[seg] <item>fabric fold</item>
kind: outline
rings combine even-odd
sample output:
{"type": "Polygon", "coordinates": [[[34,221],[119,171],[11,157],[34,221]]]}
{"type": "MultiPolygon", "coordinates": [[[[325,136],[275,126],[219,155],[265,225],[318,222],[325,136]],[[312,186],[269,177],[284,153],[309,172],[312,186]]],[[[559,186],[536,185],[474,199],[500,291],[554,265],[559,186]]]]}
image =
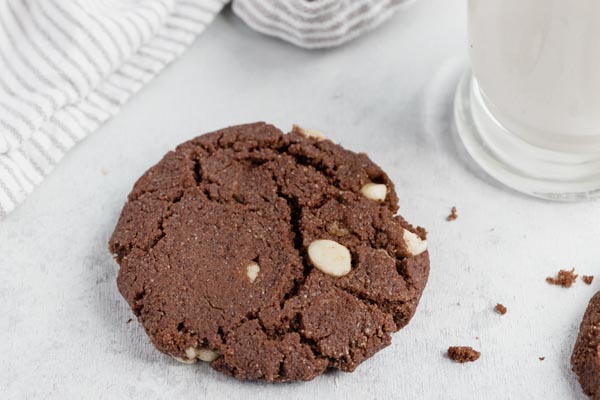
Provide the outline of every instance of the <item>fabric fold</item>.
{"type": "Polygon", "coordinates": [[[168,64],[181,54],[212,21],[228,0],[70,0],[6,0],[0,3],[0,72],[0,129],[0,217],[10,212],[23,201],[73,146],[118,112],[120,107],[168,64]]]}

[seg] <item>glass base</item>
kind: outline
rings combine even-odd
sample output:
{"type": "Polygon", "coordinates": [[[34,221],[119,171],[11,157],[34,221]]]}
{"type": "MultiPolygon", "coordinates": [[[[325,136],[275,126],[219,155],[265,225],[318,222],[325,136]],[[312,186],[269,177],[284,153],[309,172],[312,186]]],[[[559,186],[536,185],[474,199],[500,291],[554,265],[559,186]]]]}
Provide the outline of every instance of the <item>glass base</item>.
{"type": "Polygon", "coordinates": [[[600,153],[590,152],[590,148],[572,149],[567,152],[562,152],[532,145],[504,128],[489,111],[484,102],[477,83],[469,70],[461,79],[457,89],[454,108],[455,120],[458,133],[469,154],[488,174],[504,184],[518,191],[540,198],[557,201],[580,201],[600,198],[600,153]]]}

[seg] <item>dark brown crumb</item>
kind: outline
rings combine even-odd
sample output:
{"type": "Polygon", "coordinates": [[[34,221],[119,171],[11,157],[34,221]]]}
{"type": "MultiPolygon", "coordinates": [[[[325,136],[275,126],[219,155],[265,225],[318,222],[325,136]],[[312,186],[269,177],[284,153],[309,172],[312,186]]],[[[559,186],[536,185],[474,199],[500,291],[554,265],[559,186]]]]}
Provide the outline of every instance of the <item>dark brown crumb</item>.
{"type": "Polygon", "coordinates": [[[545,357],[539,357],[537,358],[541,361],[544,361],[545,359],[545,357]]]}
{"type": "Polygon", "coordinates": [[[495,306],[495,311],[500,314],[502,315],[506,314],[507,310],[507,308],[503,305],[499,303],[495,306]]]}
{"type": "Polygon", "coordinates": [[[565,270],[560,270],[555,278],[551,277],[547,277],[546,280],[549,283],[555,285],[559,285],[563,287],[567,288],[571,287],[576,280],[578,275],[574,273],[574,268],[569,271],[565,270]]]}
{"type": "Polygon", "coordinates": [[[587,285],[590,285],[592,282],[594,278],[594,276],[592,275],[584,275],[583,274],[582,279],[587,285]]]}
{"type": "Polygon", "coordinates": [[[451,210],[450,216],[449,214],[446,219],[448,221],[453,221],[457,219],[458,217],[457,211],[456,207],[453,206],[451,210]]]}
{"type": "Polygon", "coordinates": [[[475,350],[471,347],[465,346],[452,346],[448,348],[447,354],[450,359],[458,363],[473,362],[479,359],[481,353],[475,350]]]}
{"type": "Polygon", "coordinates": [[[130,324],[128,323],[132,322],[132,318],[129,318],[126,323],[130,324]]]}

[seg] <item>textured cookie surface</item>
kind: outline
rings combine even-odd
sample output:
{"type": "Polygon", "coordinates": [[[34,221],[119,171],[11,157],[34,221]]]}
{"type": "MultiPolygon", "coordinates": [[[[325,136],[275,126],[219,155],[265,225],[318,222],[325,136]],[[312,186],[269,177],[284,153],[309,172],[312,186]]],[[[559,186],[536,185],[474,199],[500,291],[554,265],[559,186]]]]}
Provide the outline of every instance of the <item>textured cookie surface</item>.
{"type": "Polygon", "coordinates": [[[579,334],[575,345],[571,359],[571,363],[574,371],[577,374],[584,393],[593,398],[600,400],[600,292],[597,292],[592,298],[584,315],[580,328],[579,334]]]}
{"type": "Polygon", "coordinates": [[[213,368],[240,379],[275,381],[310,380],[330,367],[352,372],[360,363],[390,343],[390,334],[405,326],[414,314],[429,274],[429,260],[423,228],[414,228],[396,213],[397,195],[386,174],[365,155],[353,153],[332,142],[297,128],[287,135],[271,125],[259,123],[226,128],[194,139],[177,147],[143,175],[134,186],[108,245],[120,267],[116,283],[157,349],[185,362],[210,361],[213,368]]]}

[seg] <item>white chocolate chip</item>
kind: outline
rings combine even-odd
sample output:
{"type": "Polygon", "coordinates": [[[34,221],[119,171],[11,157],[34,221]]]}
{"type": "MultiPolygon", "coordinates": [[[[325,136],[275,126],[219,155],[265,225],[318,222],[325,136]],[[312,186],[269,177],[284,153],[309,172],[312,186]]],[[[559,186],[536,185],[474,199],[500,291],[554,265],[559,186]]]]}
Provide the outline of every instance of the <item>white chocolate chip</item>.
{"type": "Polygon", "coordinates": [[[371,200],[378,201],[384,201],[386,197],[387,193],[387,188],[385,184],[366,183],[360,190],[363,195],[367,198],[371,200]]]}
{"type": "Polygon", "coordinates": [[[415,256],[420,254],[427,250],[427,240],[422,240],[419,236],[414,233],[404,229],[403,232],[403,239],[405,243],[407,251],[411,256],[415,256]]]}
{"type": "Polygon", "coordinates": [[[259,265],[255,262],[251,262],[247,267],[247,275],[251,283],[253,283],[256,279],[260,270],[260,269],[259,265]]]}
{"type": "Polygon", "coordinates": [[[308,255],[313,265],[318,269],[324,273],[332,276],[339,277],[346,275],[351,271],[351,256],[349,250],[344,246],[332,240],[315,240],[308,246],[308,255]]]}
{"type": "Polygon", "coordinates": [[[213,361],[221,355],[217,352],[209,349],[202,348],[198,349],[193,347],[188,347],[185,351],[187,358],[173,357],[177,361],[187,364],[194,364],[199,360],[207,362],[213,361]]]}
{"type": "Polygon", "coordinates": [[[185,350],[186,356],[187,354],[188,359],[193,359],[197,358],[198,352],[197,354],[197,349],[193,347],[190,347],[185,350]]]}
{"type": "Polygon", "coordinates": [[[197,358],[203,361],[207,362],[211,362],[218,358],[221,355],[216,351],[215,351],[208,349],[200,349],[196,352],[198,353],[197,358]]]}
{"type": "Polygon", "coordinates": [[[293,131],[297,132],[304,136],[308,138],[313,138],[319,141],[326,140],[327,138],[323,133],[317,130],[312,129],[304,128],[298,125],[293,125],[293,131]]]}

